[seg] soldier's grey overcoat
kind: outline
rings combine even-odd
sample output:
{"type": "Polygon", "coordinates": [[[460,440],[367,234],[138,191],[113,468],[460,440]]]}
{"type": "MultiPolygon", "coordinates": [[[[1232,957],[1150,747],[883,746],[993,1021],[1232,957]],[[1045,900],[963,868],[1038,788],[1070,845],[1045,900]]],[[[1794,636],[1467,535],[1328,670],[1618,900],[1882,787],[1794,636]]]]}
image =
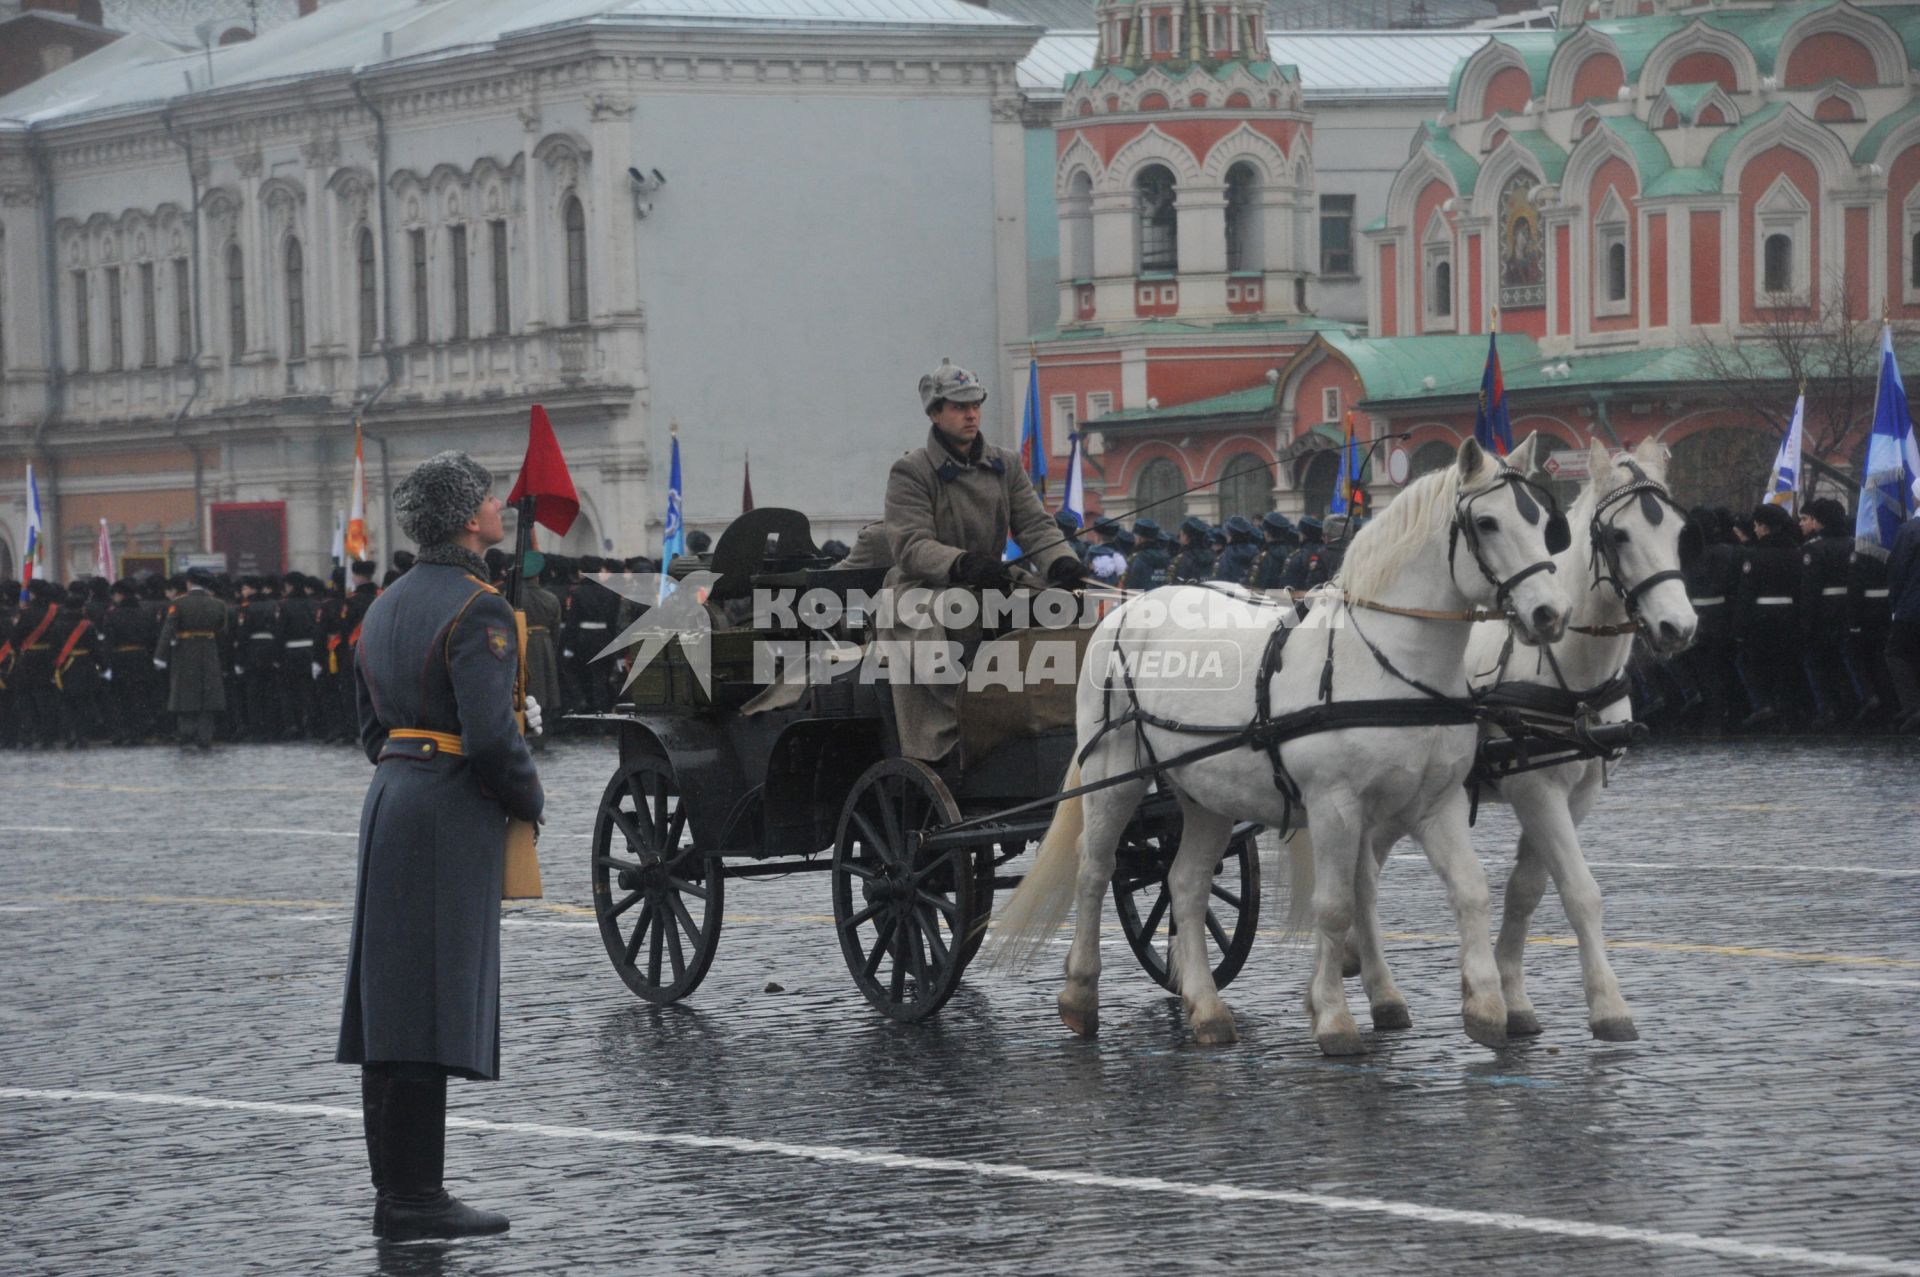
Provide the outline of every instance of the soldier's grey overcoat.
{"type": "Polygon", "coordinates": [[[512,610],[497,592],[462,567],[424,561],[418,562],[368,610],[354,668],[362,743],[377,768],[362,810],[355,914],[337,1059],[344,1063],[399,1061],[436,1063],[475,1080],[498,1076],[499,923],[507,818],[538,819],[544,798],[534,762],[511,714],[518,649],[512,610]],[[425,729],[460,736],[464,755],[455,756],[422,741],[388,738],[398,728],[425,729]]]}
{"type": "MultiPolygon", "coordinates": [[[[1010,536],[1022,546],[1040,550],[1023,565],[1043,582],[1053,561],[1074,555],[1042,505],[1016,455],[979,440],[979,453],[962,461],[945,447],[936,428],[930,428],[924,446],[906,454],[891,467],[885,501],[885,523],[894,565],[886,581],[891,589],[950,586],[952,568],[963,552],[1000,559],[1010,536]]],[[[958,741],[957,688],[951,685],[910,685],[895,672],[889,674],[903,753],[908,757],[939,761],[958,741]]],[[[910,642],[961,641],[970,636],[949,635],[936,624],[928,628],[892,627],[884,638],[910,642]]]]}
{"type": "Polygon", "coordinates": [[[175,714],[223,712],[227,708],[224,678],[229,609],[222,601],[202,589],[194,588],[181,595],[169,608],[156,652],[159,659],[168,662],[170,681],[167,711],[175,714]]]}

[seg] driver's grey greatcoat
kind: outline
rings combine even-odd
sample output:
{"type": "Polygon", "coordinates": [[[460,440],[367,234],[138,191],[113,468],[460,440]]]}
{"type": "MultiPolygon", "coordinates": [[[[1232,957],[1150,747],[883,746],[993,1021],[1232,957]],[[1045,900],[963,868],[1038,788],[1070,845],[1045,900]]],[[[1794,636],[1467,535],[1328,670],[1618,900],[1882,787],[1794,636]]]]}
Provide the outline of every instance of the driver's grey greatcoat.
{"type": "MultiPolygon", "coordinates": [[[[936,428],[930,428],[925,444],[894,463],[888,479],[884,519],[894,565],[885,582],[890,589],[951,587],[953,567],[964,552],[1000,560],[1010,536],[1025,550],[1044,546],[1024,566],[1043,579],[1054,560],[1074,557],[1071,546],[1046,513],[1016,455],[977,439],[978,450],[963,461],[946,448],[936,428]]],[[[889,674],[903,755],[930,761],[943,759],[958,741],[957,687],[950,685],[914,685],[891,669],[889,674]]],[[[964,641],[979,635],[950,635],[935,622],[929,628],[891,627],[883,638],[911,642],[964,641]]]]}
{"type": "Polygon", "coordinates": [[[354,664],[362,744],[377,768],[362,808],[355,914],[337,1058],[341,1063],[427,1062],[473,1079],[490,1080],[498,1076],[499,920],[508,816],[537,820],[544,796],[536,767],[512,715],[512,693],[517,670],[516,622],[506,600],[463,566],[427,561],[423,557],[368,609],[354,664]],[[425,729],[460,737],[462,756],[422,740],[390,739],[391,730],[425,729]]]}

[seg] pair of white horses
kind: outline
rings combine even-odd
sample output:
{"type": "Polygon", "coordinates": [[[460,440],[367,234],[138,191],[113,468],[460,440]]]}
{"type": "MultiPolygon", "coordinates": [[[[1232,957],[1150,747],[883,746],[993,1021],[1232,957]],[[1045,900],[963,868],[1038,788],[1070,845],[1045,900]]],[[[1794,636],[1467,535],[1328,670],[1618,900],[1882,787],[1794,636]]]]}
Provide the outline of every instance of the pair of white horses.
{"type": "MultiPolygon", "coordinates": [[[[1174,927],[1171,960],[1191,1028],[1202,1044],[1234,1042],[1236,1025],[1214,982],[1204,941],[1210,883],[1236,820],[1282,828],[1292,814],[1293,930],[1308,922],[1316,953],[1306,1001],[1316,1042],[1330,1056],[1364,1052],[1342,979],[1343,958],[1356,951],[1375,1030],[1409,1027],[1409,1011],[1389,972],[1373,907],[1379,872],[1396,841],[1413,836],[1444,883],[1459,932],[1465,1028],[1472,1040],[1491,1046],[1540,1030],[1521,970],[1528,922],[1551,877],[1578,937],[1592,1033],[1606,1040],[1632,1039],[1636,1030],[1604,951],[1600,893],[1583,860],[1576,831],[1602,784],[1599,760],[1573,762],[1504,778],[1493,796],[1512,804],[1522,830],[1497,945],[1490,943],[1490,888],[1471,844],[1466,779],[1476,757],[1478,726],[1344,727],[1286,739],[1278,753],[1304,807],[1304,829],[1260,749],[1236,749],[1168,767],[1166,761],[1219,738],[1157,725],[1249,723],[1254,713],[1256,679],[1278,612],[1259,625],[1193,626],[1208,610],[1194,587],[1172,586],[1130,600],[1103,621],[1093,640],[1126,650],[1194,646],[1234,654],[1234,677],[1176,687],[1109,678],[1091,662],[1076,694],[1080,753],[1065,790],[1155,765],[1175,792],[1185,823],[1168,881],[1174,927]],[[1136,709],[1141,719],[1108,731],[1102,727],[1136,709]]],[[[1267,687],[1273,717],[1321,702],[1466,698],[1472,676],[1552,681],[1577,689],[1601,685],[1624,668],[1636,628],[1658,655],[1677,653],[1691,641],[1697,622],[1677,572],[1684,522],[1665,495],[1666,451],[1650,440],[1619,463],[1595,443],[1589,483],[1558,529],[1532,480],[1544,441],[1536,434],[1503,462],[1468,440],[1451,465],[1416,481],[1354,538],[1337,579],[1317,595],[1267,687]],[[1505,621],[1467,622],[1474,609],[1491,609],[1505,621]]],[[[1074,1032],[1091,1036],[1098,1028],[1099,929],[1118,841],[1152,782],[1143,776],[1060,802],[1031,871],[995,919],[990,941],[1001,964],[1029,963],[1077,905],[1059,1014],[1074,1032]]],[[[1601,715],[1610,722],[1631,716],[1623,700],[1601,715]]]]}

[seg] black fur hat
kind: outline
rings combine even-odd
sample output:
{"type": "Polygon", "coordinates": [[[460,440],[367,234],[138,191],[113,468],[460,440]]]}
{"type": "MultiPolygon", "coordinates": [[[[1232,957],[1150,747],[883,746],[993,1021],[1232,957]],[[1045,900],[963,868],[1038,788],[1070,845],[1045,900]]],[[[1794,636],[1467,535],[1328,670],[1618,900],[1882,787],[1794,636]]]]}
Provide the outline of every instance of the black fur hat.
{"type": "Polygon", "coordinates": [[[406,535],[423,547],[449,543],[481,508],[491,490],[492,474],[463,452],[448,450],[435,455],[420,464],[393,490],[393,512],[406,535]]]}

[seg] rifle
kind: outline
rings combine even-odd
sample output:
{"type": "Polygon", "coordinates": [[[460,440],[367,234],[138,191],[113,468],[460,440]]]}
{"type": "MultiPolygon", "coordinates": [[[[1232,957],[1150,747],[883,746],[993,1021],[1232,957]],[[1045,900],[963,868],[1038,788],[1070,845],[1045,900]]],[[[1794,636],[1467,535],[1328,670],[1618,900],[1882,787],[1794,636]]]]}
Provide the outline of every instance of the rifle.
{"type": "MultiPolygon", "coordinates": [[[[523,735],[527,732],[525,712],[528,682],[528,625],[524,601],[525,562],[530,546],[535,497],[527,496],[517,503],[518,519],[509,600],[514,612],[517,643],[517,669],[514,693],[515,716],[523,735]]],[[[537,829],[532,822],[510,818],[507,834],[503,899],[538,899],[544,897],[536,846],[537,829]]]]}

